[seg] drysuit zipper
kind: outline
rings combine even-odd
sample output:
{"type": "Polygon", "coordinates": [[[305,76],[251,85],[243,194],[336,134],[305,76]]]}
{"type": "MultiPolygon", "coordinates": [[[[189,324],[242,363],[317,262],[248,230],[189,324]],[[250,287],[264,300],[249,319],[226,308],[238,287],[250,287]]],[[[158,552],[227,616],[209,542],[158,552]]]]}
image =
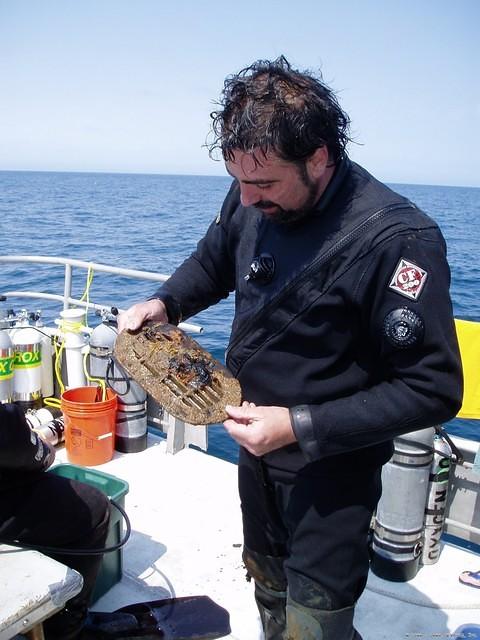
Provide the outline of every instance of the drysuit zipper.
{"type": "Polygon", "coordinates": [[[297,288],[317,271],[324,264],[330,260],[333,256],[375,224],[390,212],[402,209],[413,209],[417,208],[412,204],[403,202],[390,205],[375,212],[351,231],[337,241],[323,253],[318,256],[299,276],[283,288],[275,298],[274,298],[249,319],[230,344],[226,351],[226,358],[227,362],[231,352],[244,338],[261,317],[267,315],[274,309],[278,307],[281,302],[292,290],[297,288]]]}

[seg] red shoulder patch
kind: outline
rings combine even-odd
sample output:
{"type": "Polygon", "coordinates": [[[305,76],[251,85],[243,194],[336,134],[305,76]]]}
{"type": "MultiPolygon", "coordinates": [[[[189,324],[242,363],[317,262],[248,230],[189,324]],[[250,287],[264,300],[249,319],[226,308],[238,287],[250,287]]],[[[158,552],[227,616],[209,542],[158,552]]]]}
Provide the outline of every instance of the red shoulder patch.
{"type": "Polygon", "coordinates": [[[428,275],[426,271],[413,263],[401,258],[390,281],[389,287],[398,293],[410,299],[414,300],[418,299],[426,281],[428,275]]]}

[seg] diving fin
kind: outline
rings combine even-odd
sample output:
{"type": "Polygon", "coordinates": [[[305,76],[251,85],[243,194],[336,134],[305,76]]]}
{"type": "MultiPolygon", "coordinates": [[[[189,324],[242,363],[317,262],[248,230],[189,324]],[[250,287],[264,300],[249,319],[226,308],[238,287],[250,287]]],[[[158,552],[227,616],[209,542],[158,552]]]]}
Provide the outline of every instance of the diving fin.
{"type": "Polygon", "coordinates": [[[98,640],[132,640],[136,639],[153,640],[160,638],[164,640],[212,640],[223,637],[231,633],[228,612],[217,604],[207,596],[190,596],[165,599],[128,605],[113,612],[89,612],[84,629],[85,638],[98,638],[98,640]]]}

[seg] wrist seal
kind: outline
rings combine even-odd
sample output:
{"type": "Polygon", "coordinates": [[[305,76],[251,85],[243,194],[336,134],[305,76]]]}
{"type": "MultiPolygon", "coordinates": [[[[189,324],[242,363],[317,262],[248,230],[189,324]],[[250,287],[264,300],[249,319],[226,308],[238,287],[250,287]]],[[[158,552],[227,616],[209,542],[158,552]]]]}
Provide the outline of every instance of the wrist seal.
{"type": "Polygon", "coordinates": [[[315,436],[313,426],[311,413],[309,405],[298,405],[289,409],[289,412],[293,430],[300,447],[307,460],[311,462],[321,457],[320,454],[318,442],[315,436]]]}

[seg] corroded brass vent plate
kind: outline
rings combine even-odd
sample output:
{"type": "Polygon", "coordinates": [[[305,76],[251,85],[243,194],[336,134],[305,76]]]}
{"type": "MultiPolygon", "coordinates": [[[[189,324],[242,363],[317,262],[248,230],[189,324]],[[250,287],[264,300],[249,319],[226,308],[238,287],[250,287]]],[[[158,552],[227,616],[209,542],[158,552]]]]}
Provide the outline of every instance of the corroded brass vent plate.
{"type": "Polygon", "coordinates": [[[141,386],[172,415],[191,424],[210,424],[224,421],[227,416],[224,410],[226,404],[239,405],[241,401],[241,391],[239,383],[225,367],[214,358],[194,340],[174,325],[148,322],[137,332],[123,331],[117,337],[114,352],[115,357],[137,383],[141,386]]]}

